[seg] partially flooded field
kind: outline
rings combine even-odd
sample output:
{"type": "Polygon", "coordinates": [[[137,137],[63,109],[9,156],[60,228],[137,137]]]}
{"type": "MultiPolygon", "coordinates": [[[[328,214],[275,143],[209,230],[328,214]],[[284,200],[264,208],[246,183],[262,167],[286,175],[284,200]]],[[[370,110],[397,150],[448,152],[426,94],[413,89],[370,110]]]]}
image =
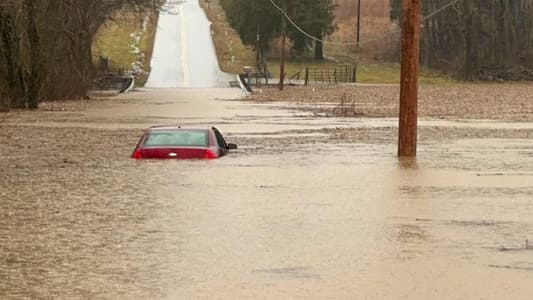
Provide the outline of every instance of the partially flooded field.
{"type": "Polygon", "coordinates": [[[421,121],[419,158],[399,161],[396,157],[396,120],[384,118],[324,118],[302,105],[280,102],[261,103],[237,100],[237,90],[220,89],[216,90],[176,90],[142,91],[110,100],[47,103],[39,112],[14,112],[0,117],[0,298],[227,299],[530,299],[533,279],[533,133],[528,104],[519,123],[505,117],[481,121],[447,117],[445,121],[426,117],[421,121]],[[143,130],[150,124],[214,124],[240,146],[238,151],[217,161],[132,161],[129,156],[143,130]]]}
{"type": "MultiPolygon", "coordinates": [[[[477,119],[503,120],[510,122],[533,122],[533,109],[532,103],[533,85],[526,83],[517,83],[465,84],[424,85],[419,88],[419,117],[435,119],[477,119]]],[[[302,87],[288,87],[281,93],[275,88],[266,88],[252,98],[261,101],[293,101],[301,103],[319,113],[338,114],[343,110],[348,115],[353,114],[365,117],[397,117],[399,109],[399,85],[361,84],[357,85],[302,87]]]]}

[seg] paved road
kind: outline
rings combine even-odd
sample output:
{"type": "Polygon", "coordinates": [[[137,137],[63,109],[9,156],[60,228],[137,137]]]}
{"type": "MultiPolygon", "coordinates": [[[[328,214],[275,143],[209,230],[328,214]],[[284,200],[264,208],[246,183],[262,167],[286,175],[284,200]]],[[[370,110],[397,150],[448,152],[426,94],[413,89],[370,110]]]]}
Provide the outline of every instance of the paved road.
{"type": "Polygon", "coordinates": [[[190,0],[181,1],[175,0],[168,0],[159,18],[151,66],[151,73],[145,87],[152,88],[166,88],[183,87],[187,88],[212,87],[227,85],[228,75],[220,71],[210,31],[210,23],[199,5],[198,1],[190,0]]]}

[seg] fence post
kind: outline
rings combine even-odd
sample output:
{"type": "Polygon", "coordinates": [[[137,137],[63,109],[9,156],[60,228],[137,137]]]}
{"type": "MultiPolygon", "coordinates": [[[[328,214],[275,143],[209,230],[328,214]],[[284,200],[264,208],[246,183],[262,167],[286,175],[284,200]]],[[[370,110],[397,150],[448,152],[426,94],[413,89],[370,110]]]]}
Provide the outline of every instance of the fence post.
{"type": "Polygon", "coordinates": [[[348,82],[349,80],[349,70],[348,65],[345,65],[345,72],[343,78],[343,82],[348,82]]]}
{"type": "Polygon", "coordinates": [[[269,78],[268,74],[268,70],[266,62],[265,61],[264,68],[264,73],[263,71],[265,78],[265,83],[267,87],[269,85],[268,76],[269,78]]]}
{"type": "Polygon", "coordinates": [[[0,112],[9,112],[10,110],[10,98],[8,97],[8,93],[3,91],[1,87],[0,88],[0,112]]]}
{"type": "Polygon", "coordinates": [[[309,67],[306,67],[305,74],[305,86],[308,86],[309,80],[309,67]]]}
{"type": "Polygon", "coordinates": [[[353,67],[353,71],[352,82],[355,83],[357,82],[357,67],[355,64],[353,67]]]}

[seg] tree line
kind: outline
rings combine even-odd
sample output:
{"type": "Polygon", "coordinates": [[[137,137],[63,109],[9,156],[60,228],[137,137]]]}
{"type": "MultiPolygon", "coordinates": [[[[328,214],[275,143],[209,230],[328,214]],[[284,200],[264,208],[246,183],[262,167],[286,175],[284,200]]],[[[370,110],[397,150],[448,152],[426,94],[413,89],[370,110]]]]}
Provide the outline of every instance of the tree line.
{"type": "MultiPolygon", "coordinates": [[[[461,0],[448,7],[452,0],[422,0],[422,15],[426,16],[438,11],[437,14],[423,20],[421,35],[421,63],[425,66],[455,74],[466,80],[489,79],[533,79],[533,4],[533,0],[461,0]]],[[[271,0],[220,0],[230,23],[236,30],[245,44],[254,46],[257,50],[258,59],[263,57],[266,52],[271,49],[273,40],[281,34],[281,13],[271,4],[271,0]]],[[[342,0],[273,0],[278,5],[284,7],[288,15],[305,31],[321,39],[330,35],[336,30],[335,17],[335,4],[342,0]]],[[[322,43],[316,42],[289,25],[288,35],[297,54],[313,51],[317,59],[323,59],[322,43]]],[[[401,17],[402,0],[388,0],[390,4],[391,20],[398,23],[401,17]]],[[[398,47],[390,50],[399,51],[398,47]]]]}
{"type": "MultiPolygon", "coordinates": [[[[506,79],[533,79],[531,72],[533,65],[533,0],[463,0],[423,22],[421,41],[421,62],[426,66],[457,71],[466,80],[501,78],[506,79]],[[519,76],[524,71],[529,74],[523,78],[519,76]]],[[[422,14],[427,15],[450,3],[450,0],[422,0],[422,14]]],[[[399,20],[401,13],[401,0],[391,0],[391,19],[399,20]]]]}
{"type": "MultiPolygon", "coordinates": [[[[282,18],[281,12],[272,4],[271,0],[219,0],[226,13],[229,22],[241,37],[243,43],[255,47],[258,59],[262,59],[272,46],[272,41],[281,34],[282,18]]],[[[336,28],[334,20],[335,7],[331,0],[274,0],[275,4],[284,9],[293,21],[309,34],[321,40],[334,32],[336,28]]],[[[287,28],[287,36],[292,41],[293,49],[300,55],[313,50],[316,59],[323,59],[323,44],[304,35],[290,24],[287,28]]]]}
{"type": "Polygon", "coordinates": [[[92,43],[99,28],[119,11],[127,7],[139,11],[159,8],[162,0],[0,0],[0,101],[0,105],[5,109],[11,107],[26,108],[37,108],[40,99],[59,99],[84,97],[91,86],[94,74],[93,66],[92,43]]]}

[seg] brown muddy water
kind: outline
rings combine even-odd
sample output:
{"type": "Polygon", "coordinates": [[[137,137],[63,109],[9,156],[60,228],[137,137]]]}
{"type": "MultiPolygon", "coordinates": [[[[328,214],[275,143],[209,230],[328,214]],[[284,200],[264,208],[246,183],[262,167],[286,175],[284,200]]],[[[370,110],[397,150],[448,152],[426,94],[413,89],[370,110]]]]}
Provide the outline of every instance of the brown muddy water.
{"type": "Polygon", "coordinates": [[[421,121],[419,159],[400,161],[395,157],[395,120],[320,118],[287,103],[254,103],[232,99],[239,98],[238,90],[220,89],[216,90],[147,90],[109,100],[86,103],[48,103],[40,112],[14,112],[0,117],[0,299],[468,299],[530,299],[533,294],[533,134],[531,123],[496,123],[488,121],[421,121]],[[128,158],[144,127],[159,123],[214,124],[241,147],[234,153],[217,161],[134,161],[128,158]]]}

